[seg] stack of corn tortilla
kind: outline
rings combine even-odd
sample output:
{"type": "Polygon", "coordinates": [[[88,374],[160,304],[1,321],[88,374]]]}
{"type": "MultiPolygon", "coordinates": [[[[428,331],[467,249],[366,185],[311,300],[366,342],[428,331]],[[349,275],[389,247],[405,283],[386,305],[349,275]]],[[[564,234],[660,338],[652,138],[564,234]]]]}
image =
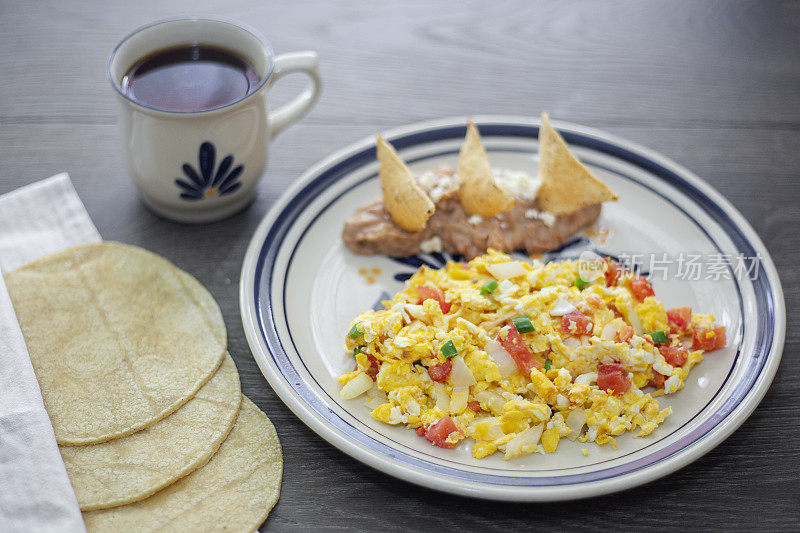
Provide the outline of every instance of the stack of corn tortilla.
{"type": "Polygon", "coordinates": [[[227,350],[227,337],[222,315],[214,299],[198,281],[163,258],[136,247],[109,242],[76,247],[49,255],[7,274],[6,281],[63,458],[89,531],[196,530],[253,531],[263,522],[278,499],[282,474],[282,453],[272,422],[241,392],[238,371],[227,350]]]}

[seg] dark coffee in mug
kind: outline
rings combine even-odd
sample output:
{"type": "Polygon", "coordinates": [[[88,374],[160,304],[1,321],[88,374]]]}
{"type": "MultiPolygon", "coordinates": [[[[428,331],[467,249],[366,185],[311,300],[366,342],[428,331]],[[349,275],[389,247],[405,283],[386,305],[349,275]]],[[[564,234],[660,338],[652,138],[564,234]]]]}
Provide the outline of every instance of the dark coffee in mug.
{"type": "Polygon", "coordinates": [[[231,51],[207,45],[186,46],[158,50],[135,63],[126,73],[121,81],[121,88],[128,97],[141,104],[161,110],[183,112],[194,112],[208,110],[232,104],[258,89],[260,77],[252,66],[242,57],[231,51]]]}

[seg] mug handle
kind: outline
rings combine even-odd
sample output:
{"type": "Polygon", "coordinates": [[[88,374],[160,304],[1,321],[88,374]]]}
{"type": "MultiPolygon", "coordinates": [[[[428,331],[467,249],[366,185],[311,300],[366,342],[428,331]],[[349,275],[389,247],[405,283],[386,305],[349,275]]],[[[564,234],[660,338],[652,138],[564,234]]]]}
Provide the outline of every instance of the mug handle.
{"type": "Polygon", "coordinates": [[[322,82],[318,70],[318,57],[315,51],[302,51],[282,54],[274,58],[272,77],[269,82],[270,86],[285,75],[297,72],[303,72],[309,75],[311,79],[311,83],[305,87],[301,93],[291,101],[269,114],[268,120],[270,124],[270,138],[273,138],[290,125],[304,116],[313,106],[319,98],[322,82]]]}

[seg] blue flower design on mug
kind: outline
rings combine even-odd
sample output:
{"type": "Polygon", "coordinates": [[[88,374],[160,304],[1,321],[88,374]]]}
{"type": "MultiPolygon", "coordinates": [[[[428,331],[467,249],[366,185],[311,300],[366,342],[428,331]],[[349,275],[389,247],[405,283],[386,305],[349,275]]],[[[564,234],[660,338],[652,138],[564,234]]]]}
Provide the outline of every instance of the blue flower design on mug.
{"type": "Polygon", "coordinates": [[[216,149],[213,143],[206,141],[201,144],[198,153],[198,170],[188,163],[182,164],[182,171],[187,179],[176,178],[175,182],[181,191],[180,198],[191,201],[196,201],[226,195],[232,193],[241,187],[240,177],[244,169],[244,165],[239,165],[233,168],[234,158],[232,153],[223,158],[215,172],[216,154],[216,149]]]}

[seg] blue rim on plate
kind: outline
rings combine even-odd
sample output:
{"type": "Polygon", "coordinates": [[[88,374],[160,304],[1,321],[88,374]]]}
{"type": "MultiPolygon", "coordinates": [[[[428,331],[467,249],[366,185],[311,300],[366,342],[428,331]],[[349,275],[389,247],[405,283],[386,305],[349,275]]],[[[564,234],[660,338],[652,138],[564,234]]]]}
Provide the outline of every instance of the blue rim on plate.
{"type": "MultiPolygon", "coordinates": [[[[367,464],[398,477],[432,488],[459,494],[493,499],[527,501],[579,498],[628,488],[661,477],[691,462],[720,443],[746,419],[764,395],[776,371],[782,351],[785,332],[785,310],[779,278],[763,244],[739,212],[707,184],[682,167],[653,152],[596,130],[564,123],[554,123],[569,145],[596,151],[635,166],[676,187],[706,212],[731,240],[736,250],[749,257],[761,256],[758,275],[752,281],[756,304],[755,314],[744,318],[758,322],[755,346],[740,381],[716,411],[680,439],[641,458],[620,465],[586,472],[547,476],[523,477],[465,470],[434,457],[427,459],[405,452],[402,445],[392,446],[380,441],[330,408],[298,373],[289,357],[277,329],[271,292],[286,281],[274,276],[275,261],[287,234],[302,213],[320,193],[355,170],[375,161],[374,141],[371,137],[342,150],[315,165],[278,201],[256,231],[247,251],[240,280],[240,306],[247,339],[262,372],[283,401],[313,430],[340,449],[367,464]]],[[[415,124],[387,132],[385,136],[399,151],[421,145],[465,137],[466,117],[415,124]]],[[[516,117],[487,116],[474,118],[484,138],[495,136],[537,139],[539,120],[516,117]]],[[[706,233],[719,251],[720,246],[706,233]]]]}

